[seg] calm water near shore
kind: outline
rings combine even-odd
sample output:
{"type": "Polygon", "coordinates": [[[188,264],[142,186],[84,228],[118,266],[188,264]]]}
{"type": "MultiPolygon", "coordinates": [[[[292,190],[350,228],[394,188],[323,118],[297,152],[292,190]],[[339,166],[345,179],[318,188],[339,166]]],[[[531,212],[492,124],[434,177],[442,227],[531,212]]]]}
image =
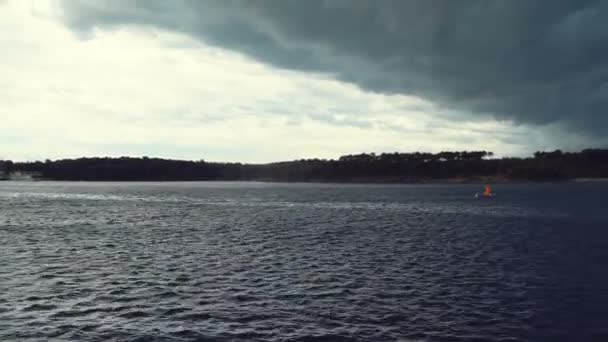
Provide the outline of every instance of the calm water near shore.
{"type": "Polygon", "coordinates": [[[495,186],[497,196],[490,200],[473,198],[475,193],[484,190],[478,185],[355,185],[247,183],[116,183],[0,182],[0,341],[484,341],[608,341],[608,183],[504,184],[495,186]]]}

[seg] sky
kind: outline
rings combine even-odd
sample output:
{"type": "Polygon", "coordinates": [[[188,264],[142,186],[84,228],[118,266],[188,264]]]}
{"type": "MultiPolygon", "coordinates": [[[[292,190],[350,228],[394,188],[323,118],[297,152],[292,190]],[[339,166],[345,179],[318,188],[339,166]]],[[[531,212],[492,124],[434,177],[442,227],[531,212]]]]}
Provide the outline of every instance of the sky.
{"type": "Polygon", "coordinates": [[[608,146],[608,1],[465,0],[461,1],[435,0],[175,0],[0,0],[0,159],[35,160],[97,156],[142,156],[215,161],[266,162],[307,158],[331,158],[363,152],[437,152],[447,150],[488,150],[499,156],[524,156],[538,150],[572,150],[608,146]]]}

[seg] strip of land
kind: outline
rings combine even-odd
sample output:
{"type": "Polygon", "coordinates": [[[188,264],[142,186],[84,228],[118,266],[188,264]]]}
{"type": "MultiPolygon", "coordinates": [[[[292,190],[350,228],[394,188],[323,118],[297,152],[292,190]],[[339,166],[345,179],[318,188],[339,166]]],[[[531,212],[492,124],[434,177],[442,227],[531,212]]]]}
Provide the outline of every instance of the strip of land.
{"type": "Polygon", "coordinates": [[[27,180],[104,181],[262,181],[289,182],[341,182],[364,183],[416,183],[439,182],[460,183],[473,182],[554,181],[576,180],[580,181],[603,180],[608,179],[608,149],[588,149],[578,152],[563,152],[559,150],[548,152],[537,152],[532,156],[524,158],[493,158],[492,152],[474,151],[427,153],[393,153],[348,155],[335,159],[309,159],[263,164],[225,163],[176,160],[143,157],[139,158],[124,157],[120,158],[86,158],[24,162],[0,161],[0,179],[27,180]]]}

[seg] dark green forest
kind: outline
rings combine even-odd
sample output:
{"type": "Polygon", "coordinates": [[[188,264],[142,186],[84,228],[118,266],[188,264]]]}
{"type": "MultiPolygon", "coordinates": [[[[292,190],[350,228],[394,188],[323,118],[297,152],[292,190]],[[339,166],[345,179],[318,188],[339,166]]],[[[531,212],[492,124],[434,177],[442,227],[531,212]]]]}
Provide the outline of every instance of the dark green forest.
{"type": "Polygon", "coordinates": [[[214,162],[173,160],[146,157],[140,158],[123,157],[119,158],[88,158],[23,162],[0,161],[0,178],[7,178],[12,174],[28,174],[40,179],[57,180],[108,181],[174,181],[229,180],[302,182],[407,182],[491,180],[496,181],[554,181],[578,178],[608,178],[608,149],[588,149],[578,152],[563,152],[559,150],[548,152],[537,152],[528,158],[494,158],[492,152],[474,151],[427,153],[394,153],[345,155],[337,159],[309,159],[263,164],[221,163],[214,162]]]}

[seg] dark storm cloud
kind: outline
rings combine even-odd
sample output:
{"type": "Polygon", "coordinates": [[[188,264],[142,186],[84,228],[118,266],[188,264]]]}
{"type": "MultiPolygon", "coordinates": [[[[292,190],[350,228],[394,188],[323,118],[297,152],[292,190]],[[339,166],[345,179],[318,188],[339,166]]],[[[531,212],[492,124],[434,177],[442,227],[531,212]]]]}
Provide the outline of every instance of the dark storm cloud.
{"type": "Polygon", "coordinates": [[[410,94],[430,99],[446,107],[531,124],[561,123],[597,138],[607,131],[608,119],[608,1],[562,0],[543,1],[523,0],[473,0],[461,1],[439,0],[312,0],[172,1],[158,0],[82,1],[70,0],[63,3],[67,21],[73,28],[84,31],[93,27],[129,24],[143,24],[184,32],[211,44],[239,51],[263,62],[282,68],[332,73],[337,78],[376,92],[410,94]]]}

